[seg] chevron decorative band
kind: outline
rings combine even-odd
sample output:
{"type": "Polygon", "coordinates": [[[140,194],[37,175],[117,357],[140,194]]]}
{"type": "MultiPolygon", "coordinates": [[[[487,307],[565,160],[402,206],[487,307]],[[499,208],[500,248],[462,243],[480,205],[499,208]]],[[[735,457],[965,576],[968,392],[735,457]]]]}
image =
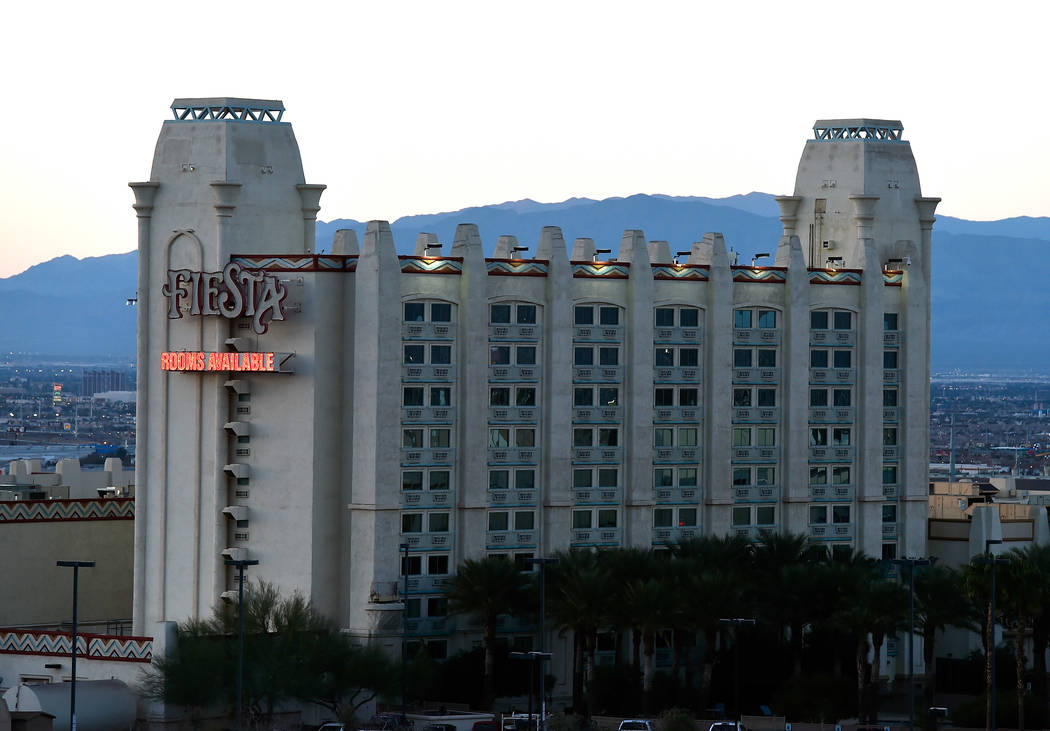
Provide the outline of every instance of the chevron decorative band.
{"type": "Polygon", "coordinates": [[[548,262],[544,261],[528,260],[486,259],[487,271],[490,276],[533,276],[544,277],[548,275],[548,262]]]}
{"type": "Polygon", "coordinates": [[[462,275],[462,257],[439,258],[408,256],[399,256],[402,273],[420,273],[462,275]]]}
{"type": "Polygon", "coordinates": [[[734,266],[732,269],[734,282],[775,283],[786,283],[786,267],[760,267],[734,266]]]}
{"type": "Polygon", "coordinates": [[[860,270],[838,269],[809,268],[809,282],[812,284],[831,284],[860,285],[862,275],[860,270]]]}
{"type": "Polygon", "coordinates": [[[316,272],[321,271],[352,272],[356,270],[357,257],[348,255],[273,256],[265,255],[245,255],[231,257],[231,261],[247,269],[272,271],[316,272]]]}
{"type": "Polygon", "coordinates": [[[587,262],[572,262],[573,278],[599,278],[622,279],[629,278],[629,264],[625,263],[587,262]]]}
{"type": "MultiPolygon", "coordinates": [[[[93,659],[149,663],[152,658],[152,638],[144,637],[78,634],[78,655],[86,659],[93,659]]],[[[0,654],[19,654],[53,656],[68,656],[71,652],[71,634],[47,631],[0,630],[0,654]]]]}
{"type": "Polygon", "coordinates": [[[656,265],[652,265],[653,278],[657,280],[675,280],[708,281],[708,267],[701,265],[680,265],[676,266],[656,265]]]}
{"type": "Polygon", "coordinates": [[[0,502],[0,523],[18,523],[38,521],[45,521],[133,520],[135,508],[134,498],[111,498],[109,499],[77,499],[6,501],[0,502]]]}
{"type": "Polygon", "coordinates": [[[903,270],[883,270],[883,277],[885,286],[890,286],[901,287],[903,280],[903,270]]]}

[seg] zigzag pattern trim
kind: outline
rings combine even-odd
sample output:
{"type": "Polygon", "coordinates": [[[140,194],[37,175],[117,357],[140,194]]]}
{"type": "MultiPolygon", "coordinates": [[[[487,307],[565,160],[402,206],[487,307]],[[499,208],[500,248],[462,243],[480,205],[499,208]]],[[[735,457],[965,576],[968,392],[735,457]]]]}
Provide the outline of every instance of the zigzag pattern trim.
{"type": "Polygon", "coordinates": [[[903,270],[883,270],[883,277],[885,286],[890,286],[901,287],[903,280],[903,270]]]}
{"type": "Polygon", "coordinates": [[[709,277],[707,267],[703,265],[684,265],[678,266],[652,265],[653,278],[656,280],[676,280],[707,281],[709,277]]]}
{"type": "Polygon", "coordinates": [[[458,275],[462,274],[462,258],[458,257],[452,258],[441,258],[406,256],[399,256],[402,273],[409,273],[445,274],[458,275]]]}
{"type": "Polygon", "coordinates": [[[293,271],[298,272],[339,271],[352,272],[356,270],[357,256],[348,255],[272,256],[257,256],[245,255],[231,257],[231,261],[249,269],[269,271],[293,271]]]}
{"type": "Polygon", "coordinates": [[[733,282],[776,283],[786,283],[786,268],[782,267],[748,267],[733,267],[733,282]]]}
{"type": "Polygon", "coordinates": [[[629,278],[629,265],[625,263],[588,262],[580,263],[573,262],[572,265],[573,278],[600,278],[623,279],[629,278]]]}
{"type": "Polygon", "coordinates": [[[860,285],[861,281],[862,275],[860,270],[843,270],[812,268],[808,270],[810,284],[829,284],[860,285]]]}
{"type": "Polygon", "coordinates": [[[8,501],[0,502],[0,523],[18,523],[44,521],[133,520],[135,511],[134,498],[42,500],[8,501]]]}
{"type": "Polygon", "coordinates": [[[531,276],[546,277],[549,271],[547,262],[527,260],[486,259],[487,271],[490,276],[531,276]]]}
{"type": "MultiPolygon", "coordinates": [[[[78,634],[77,648],[79,658],[149,663],[152,658],[152,638],[145,637],[78,634]]],[[[44,631],[15,631],[0,631],[0,654],[18,654],[52,656],[70,656],[72,634],[44,631]]]]}

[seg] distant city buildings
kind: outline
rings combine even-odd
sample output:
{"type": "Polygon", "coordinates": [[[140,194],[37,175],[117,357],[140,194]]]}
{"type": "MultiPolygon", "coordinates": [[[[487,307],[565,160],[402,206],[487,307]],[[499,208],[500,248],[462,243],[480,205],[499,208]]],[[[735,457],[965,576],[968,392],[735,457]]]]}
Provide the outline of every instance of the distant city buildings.
{"type": "Polygon", "coordinates": [[[125,372],[114,370],[92,370],[84,370],[81,380],[80,396],[93,396],[98,393],[113,391],[126,391],[128,387],[125,372]]]}

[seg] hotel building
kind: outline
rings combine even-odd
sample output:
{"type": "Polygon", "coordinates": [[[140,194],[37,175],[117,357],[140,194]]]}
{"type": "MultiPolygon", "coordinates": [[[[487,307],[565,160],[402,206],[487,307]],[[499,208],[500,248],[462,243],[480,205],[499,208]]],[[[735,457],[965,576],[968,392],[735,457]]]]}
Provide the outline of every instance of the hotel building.
{"type": "MultiPolygon", "coordinates": [[[[295,137],[277,100],[177,99],[160,133],[149,181],[132,184],[139,225],[138,422],[134,621],[138,636],[158,632],[157,623],[204,615],[237,584],[225,558],[259,560],[248,574],[302,592],[349,631],[396,648],[401,636],[400,580],[408,573],[407,636],[439,655],[459,647],[466,620],[446,618],[440,585],[464,559],[500,553],[515,561],[574,547],[637,546],[658,548],[691,536],[737,534],[759,541],[763,531],[802,533],[820,545],[849,547],[880,557],[926,554],[930,249],[936,199],[922,197],[915,162],[899,122],[863,119],[818,121],[803,150],[792,195],[778,198],[784,236],[769,243],[769,258],[737,262],[720,234],[706,233],[684,253],[631,229],[607,255],[589,238],[566,243],[558,227],[545,227],[536,243],[502,235],[487,258],[476,225],[463,223],[450,243],[420,233],[413,256],[399,256],[388,223],[372,221],[360,243],[352,231],[339,232],[329,254],[315,254],[314,228],[324,185],[307,184],[295,137]]],[[[556,646],[555,673],[565,678],[568,655],[556,646]]]]}

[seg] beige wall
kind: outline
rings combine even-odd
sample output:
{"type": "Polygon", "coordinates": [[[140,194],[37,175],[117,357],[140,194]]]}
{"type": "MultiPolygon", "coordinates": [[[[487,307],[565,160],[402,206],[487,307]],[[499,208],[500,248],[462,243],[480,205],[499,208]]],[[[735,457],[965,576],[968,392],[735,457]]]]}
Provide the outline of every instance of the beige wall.
{"type": "Polygon", "coordinates": [[[23,523],[4,523],[0,528],[0,555],[5,556],[3,571],[4,590],[0,592],[0,626],[54,623],[71,620],[72,600],[72,569],[56,567],[57,560],[94,560],[97,567],[81,569],[79,581],[79,621],[84,622],[131,618],[134,520],[97,520],[92,521],[35,521],[23,523]]]}

